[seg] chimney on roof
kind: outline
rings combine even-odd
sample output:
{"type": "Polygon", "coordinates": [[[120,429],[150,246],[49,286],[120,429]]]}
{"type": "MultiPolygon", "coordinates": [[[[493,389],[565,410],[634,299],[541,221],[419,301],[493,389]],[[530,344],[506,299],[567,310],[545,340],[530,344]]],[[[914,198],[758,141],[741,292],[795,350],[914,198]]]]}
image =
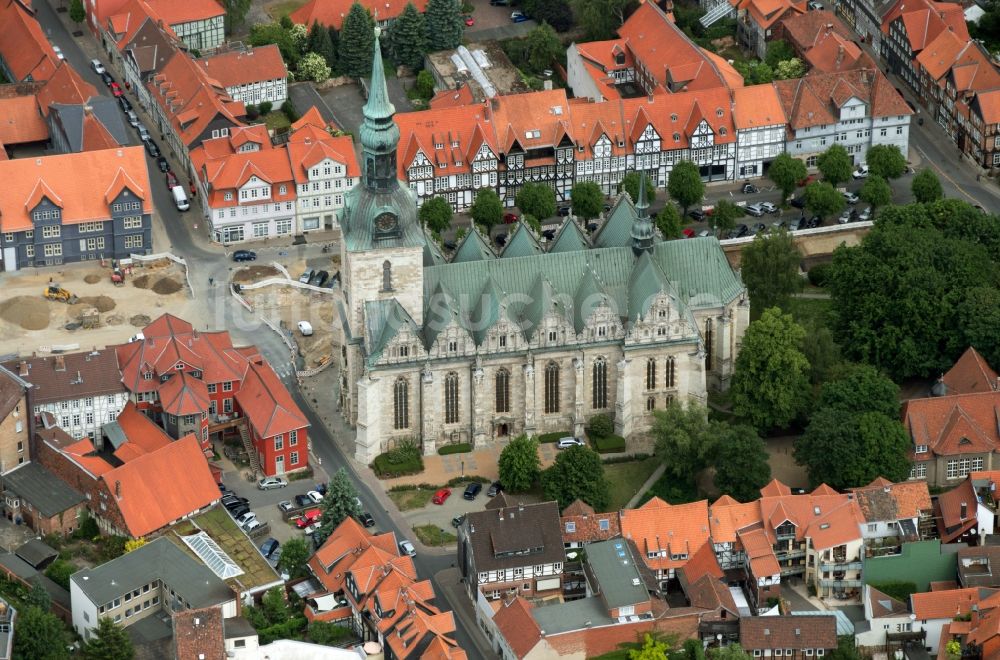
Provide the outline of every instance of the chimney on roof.
{"type": "Polygon", "coordinates": [[[19,364],[19,376],[24,377],[29,376],[29,363],[23,359],[19,364]]]}
{"type": "Polygon", "coordinates": [[[60,355],[55,357],[55,371],[65,371],[66,369],[64,356],[60,355]]]}
{"type": "Polygon", "coordinates": [[[960,519],[964,521],[966,519],[968,511],[967,510],[967,502],[961,502],[960,507],[960,519]]]}

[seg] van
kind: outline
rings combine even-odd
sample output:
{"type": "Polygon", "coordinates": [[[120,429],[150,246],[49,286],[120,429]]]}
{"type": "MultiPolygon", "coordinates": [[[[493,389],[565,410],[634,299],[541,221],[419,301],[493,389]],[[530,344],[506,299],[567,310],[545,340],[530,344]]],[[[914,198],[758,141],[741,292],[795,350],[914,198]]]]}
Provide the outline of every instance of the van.
{"type": "Polygon", "coordinates": [[[180,185],[173,187],[171,190],[176,206],[179,211],[187,211],[190,207],[189,203],[184,190],[180,185]]]}

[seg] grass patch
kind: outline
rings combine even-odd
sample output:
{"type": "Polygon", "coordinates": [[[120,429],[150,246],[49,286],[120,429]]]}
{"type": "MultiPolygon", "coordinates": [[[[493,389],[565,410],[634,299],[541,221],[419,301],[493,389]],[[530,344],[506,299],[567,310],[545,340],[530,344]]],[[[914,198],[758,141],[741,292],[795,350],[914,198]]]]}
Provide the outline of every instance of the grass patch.
{"type": "Polygon", "coordinates": [[[279,110],[275,110],[264,116],[265,123],[268,129],[277,130],[288,129],[291,125],[289,118],[284,113],[279,110]]]}
{"type": "Polygon", "coordinates": [[[448,455],[462,453],[469,453],[472,451],[472,447],[470,443],[459,443],[442,446],[436,452],[440,455],[448,455]]]}
{"type": "Polygon", "coordinates": [[[187,554],[194,555],[179,536],[193,534],[199,529],[205,531],[245,572],[238,579],[245,588],[253,588],[274,582],[277,578],[276,574],[259,552],[253,542],[249,540],[223,508],[216,507],[188,521],[184,521],[172,527],[176,535],[166,535],[187,554]]]}
{"type": "Polygon", "coordinates": [[[307,0],[278,0],[267,5],[266,10],[273,20],[278,20],[282,17],[290,14],[305,4],[307,0]]]}
{"type": "Polygon", "coordinates": [[[453,534],[433,525],[414,526],[413,530],[418,539],[425,545],[430,546],[439,546],[457,543],[457,537],[453,534]]]}
{"type": "Polygon", "coordinates": [[[659,459],[651,457],[640,461],[623,462],[604,465],[604,473],[610,487],[610,501],[608,511],[616,511],[624,507],[642,486],[660,463],[659,459]]]}
{"type": "Polygon", "coordinates": [[[394,456],[387,452],[376,457],[371,467],[379,478],[392,478],[402,476],[417,474],[423,471],[424,467],[422,459],[419,455],[415,457],[411,456],[403,457],[403,460],[393,460],[394,456]]]}
{"type": "Polygon", "coordinates": [[[827,327],[831,325],[833,310],[832,300],[828,299],[804,298],[791,298],[788,304],[788,311],[799,324],[808,328],[827,327]]]}
{"type": "Polygon", "coordinates": [[[561,438],[568,437],[573,437],[573,432],[566,430],[568,431],[560,431],[542,434],[536,437],[536,438],[540,444],[553,443],[558,442],[561,438]]]}
{"type": "Polygon", "coordinates": [[[391,491],[387,494],[401,512],[409,510],[418,509],[427,506],[435,490],[422,488],[417,488],[408,490],[391,491]]]}
{"type": "Polygon", "coordinates": [[[617,453],[624,452],[626,448],[626,440],[621,436],[612,434],[608,436],[592,438],[591,441],[596,451],[600,453],[617,453]]]}

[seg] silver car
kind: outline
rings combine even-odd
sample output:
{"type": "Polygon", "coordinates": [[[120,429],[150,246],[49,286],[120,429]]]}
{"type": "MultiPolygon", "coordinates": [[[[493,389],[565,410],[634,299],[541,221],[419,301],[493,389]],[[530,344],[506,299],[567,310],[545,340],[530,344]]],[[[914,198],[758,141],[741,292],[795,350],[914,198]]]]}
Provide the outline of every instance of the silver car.
{"type": "Polygon", "coordinates": [[[135,126],[138,133],[140,140],[144,142],[150,141],[152,139],[150,134],[144,125],[138,122],[135,126]]]}
{"type": "Polygon", "coordinates": [[[416,556],[416,550],[412,543],[408,540],[405,539],[399,542],[399,549],[401,553],[407,556],[412,557],[416,556]]]}
{"type": "Polygon", "coordinates": [[[126,119],[131,127],[135,128],[139,127],[140,121],[136,114],[133,110],[129,110],[125,112],[126,119]]]}
{"type": "Polygon", "coordinates": [[[288,485],[286,479],[279,477],[265,477],[258,482],[257,486],[259,490],[266,490],[285,487],[288,485]]]}

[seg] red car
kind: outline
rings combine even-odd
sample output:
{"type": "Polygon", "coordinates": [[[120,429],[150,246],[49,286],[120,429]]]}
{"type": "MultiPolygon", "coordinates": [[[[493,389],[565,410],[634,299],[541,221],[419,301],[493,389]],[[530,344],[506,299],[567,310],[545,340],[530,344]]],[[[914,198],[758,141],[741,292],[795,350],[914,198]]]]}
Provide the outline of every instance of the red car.
{"type": "Polygon", "coordinates": [[[694,230],[690,228],[685,228],[682,232],[685,238],[693,238],[697,235],[696,234],[694,230]]]}
{"type": "Polygon", "coordinates": [[[168,189],[171,189],[180,184],[176,176],[173,172],[168,170],[166,174],[166,181],[168,189]]]}
{"type": "Polygon", "coordinates": [[[123,96],[123,91],[120,86],[117,82],[111,82],[110,88],[115,98],[123,96]]]}
{"type": "Polygon", "coordinates": [[[435,493],[432,499],[432,502],[437,505],[443,505],[448,498],[451,494],[451,490],[447,488],[442,488],[435,493]]]}
{"type": "Polygon", "coordinates": [[[296,520],[296,526],[301,529],[305,528],[319,520],[322,511],[318,508],[307,510],[301,517],[296,520]]]}
{"type": "Polygon", "coordinates": [[[466,16],[465,15],[464,20],[466,26],[473,26],[474,24],[474,20],[472,16],[466,16]]]}
{"type": "Polygon", "coordinates": [[[517,222],[519,218],[516,214],[512,213],[506,213],[503,217],[504,224],[512,224],[517,222]]]}
{"type": "Polygon", "coordinates": [[[800,187],[804,187],[813,182],[817,180],[817,174],[811,174],[806,177],[800,181],[796,184],[800,187]]]}

